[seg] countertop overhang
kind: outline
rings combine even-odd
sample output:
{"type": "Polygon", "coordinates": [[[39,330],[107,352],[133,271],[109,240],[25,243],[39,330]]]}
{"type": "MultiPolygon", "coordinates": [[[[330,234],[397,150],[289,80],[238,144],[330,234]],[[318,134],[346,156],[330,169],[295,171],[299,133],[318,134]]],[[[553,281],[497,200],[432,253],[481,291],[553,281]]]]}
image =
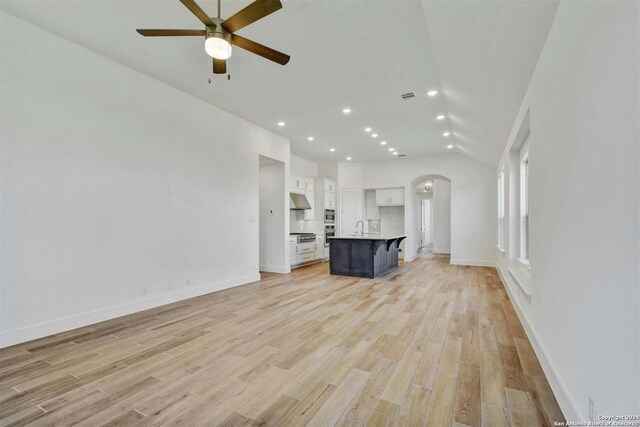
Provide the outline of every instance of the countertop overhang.
{"type": "Polygon", "coordinates": [[[406,238],[406,235],[388,235],[377,233],[366,233],[362,234],[348,235],[343,235],[328,237],[328,239],[333,240],[374,240],[385,241],[406,238]]]}

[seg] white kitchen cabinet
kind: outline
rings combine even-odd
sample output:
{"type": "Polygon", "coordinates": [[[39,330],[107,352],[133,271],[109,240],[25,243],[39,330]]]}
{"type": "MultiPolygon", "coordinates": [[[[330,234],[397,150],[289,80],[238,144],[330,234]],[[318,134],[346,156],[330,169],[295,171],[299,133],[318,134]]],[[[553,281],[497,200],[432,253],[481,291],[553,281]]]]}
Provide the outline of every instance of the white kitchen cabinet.
{"type": "Polygon", "coordinates": [[[376,206],[404,206],[404,188],[392,188],[390,189],[376,189],[376,206]]]}
{"type": "Polygon", "coordinates": [[[328,179],[325,178],[323,181],[324,181],[324,191],[327,192],[334,193],[336,192],[336,188],[335,181],[328,179]]]}
{"type": "Polygon", "coordinates": [[[305,190],[306,183],[304,178],[298,176],[292,175],[290,175],[290,187],[292,191],[299,192],[304,192],[305,190]]]}
{"type": "Polygon", "coordinates": [[[295,266],[297,263],[297,243],[290,243],[290,266],[295,266]]]}
{"type": "Polygon", "coordinates": [[[315,253],[315,242],[306,242],[304,243],[299,243],[297,246],[297,264],[308,263],[306,262],[314,261],[315,253]]]}
{"type": "Polygon", "coordinates": [[[315,250],[315,242],[307,242],[303,243],[299,243],[297,246],[297,251],[298,255],[306,253],[311,253],[313,254],[315,250]]]}
{"type": "Polygon", "coordinates": [[[319,260],[324,259],[324,240],[323,238],[318,236],[317,238],[316,236],[314,255],[315,253],[314,259],[319,260]]]}
{"type": "Polygon", "coordinates": [[[325,192],[324,209],[330,209],[335,210],[336,202],[335,204],[336,198],[335,193],[329,192],[325,192]]]}
{"type": "Polygon", "coordinates": [[[297,263],[300,264],[301,264],[309,262],[314,261],[314,254],[315,253],[312,252],[308,253],[298,254],[297,259],[297,263]]]}
{"type": "Polygon", "coordinates": [[[389,190],[390,202],[391,205],[404,205],[404,189],[400,188],[393,188],[389,190]]]}
{"type": "Polygon", "coordinates": [[[315,180],[312,178],[309,177],[305,178],[305,191],[315,191],[315,180]]]}
{"type": "Polygon", "coordinates": [[[378,189],[375,191],[376,195],[376,205],[379,206],[384,206],[388,204],[389,200],[389,190],[387,189],[378,189]]]}

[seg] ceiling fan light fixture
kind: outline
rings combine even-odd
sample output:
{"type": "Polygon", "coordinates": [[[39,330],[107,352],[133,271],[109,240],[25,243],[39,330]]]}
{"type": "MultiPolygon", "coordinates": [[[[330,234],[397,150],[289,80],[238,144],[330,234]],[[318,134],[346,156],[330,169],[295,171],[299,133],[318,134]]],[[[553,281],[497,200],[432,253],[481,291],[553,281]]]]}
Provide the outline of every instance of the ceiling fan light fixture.
{"type": "Polygon", "coordinates": [[[232,48],[227,36],[223,34],[219,33],[214,33],[207,37],[205,41],[205,50],[208,55],[216,59],[222,60],[226,60],[230,58],[232,53],[232,48]]]}

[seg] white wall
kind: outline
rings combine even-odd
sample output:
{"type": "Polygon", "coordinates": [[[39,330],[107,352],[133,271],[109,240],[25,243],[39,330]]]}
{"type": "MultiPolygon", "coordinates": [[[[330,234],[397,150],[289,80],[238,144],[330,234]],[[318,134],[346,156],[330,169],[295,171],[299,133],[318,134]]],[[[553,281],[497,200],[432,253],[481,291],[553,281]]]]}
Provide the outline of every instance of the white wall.
{"type": "MultiPolygon", "coordinates": [[[[416,200],[415,183],[411,182],[422,175],[432,174],[445,176],[451,180],[451,262],[457,264],[480,265],[495,265],[496,225],[495,217],[496,209],[496,196],[493,170],[486,166],[461,154],[447,154],[414,159],[396,159],[388,161],[362,164],[362,188],[405,187],[405,206],[413,206],[416,200]]],[[[416,227],[417,221],[415,209],[405,209],[405,232],[407,236],[405,247],[405,260],[415,259],[418,244],[416,227]]]]}
{"type": "Polygon", "coordinates": [[[1,322],[3,346],[258,279],[258,187],[258,159],[261,154],[284,162],[287,188],[289,169],[289,142],[283,138],[101,56],[1,12],[1,103],[2,255],[1,322]]]}
{"type": "Polygon", "coordinates": [[[319,167],[317,163],[291,154],[290,157],[290,171],[291,175],[303,177],[311,177],[315,178],[319,177],[318,172],[319,167]]]}
{"type": "MultiPolygon", "coordinates": [[[[451,254],[451,186],[449,182],[441,179],[433,179],[433,252],[441,254],[451,254]]],[[[470,211],[467,215],[472,214],[470,211]]]]}
{"type": "Polygon", "coordinates": [[[528,295],[507,272],[516,251],[512,244],[499,258],[499,268],[565,415],[571,421],[588,420],[588,398],[593,398],[596,415],[636,414],[640,412],[640,278],[638,257],[640,236],[640,193],[639,160],[640,156],[639,101],[639,2],[565,1],[560,5],[499,167],[509,168],[509,154],[521,124],[530,108],[530,252],[531,268],[528,295]]]}
{"type": "Polygon", "coordinates": [[[260,271],[282,273],[290,272],[289,262],[285,255],[283,241],[285,234],[285,223],[289,213],[283,207],[289,196],[289,191],[285,187],[285,166],[283,162],[270,162],[259,166],[259,229],[260,233],[259,242],[260,271]]]}

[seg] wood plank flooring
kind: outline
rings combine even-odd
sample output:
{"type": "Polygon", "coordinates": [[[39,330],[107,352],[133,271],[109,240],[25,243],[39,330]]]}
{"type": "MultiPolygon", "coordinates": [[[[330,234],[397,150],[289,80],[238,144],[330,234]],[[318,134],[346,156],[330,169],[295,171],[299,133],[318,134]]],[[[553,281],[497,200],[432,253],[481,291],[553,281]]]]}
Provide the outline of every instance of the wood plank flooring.
{"type": "Polygon", "coordinates": [[[303,268],[286,275],[265,274],[262,281],[157,308],[0,350],[0,425],[69,425],[94,426],[138,425],[235,426],[245,425],[318,426],[550,426],[564,419],[540,365],[494,268],[451,266],[446,257],[437,256],[404,264],[382,279],[363,279],[329,276],[327,263],[303,268]]]}

